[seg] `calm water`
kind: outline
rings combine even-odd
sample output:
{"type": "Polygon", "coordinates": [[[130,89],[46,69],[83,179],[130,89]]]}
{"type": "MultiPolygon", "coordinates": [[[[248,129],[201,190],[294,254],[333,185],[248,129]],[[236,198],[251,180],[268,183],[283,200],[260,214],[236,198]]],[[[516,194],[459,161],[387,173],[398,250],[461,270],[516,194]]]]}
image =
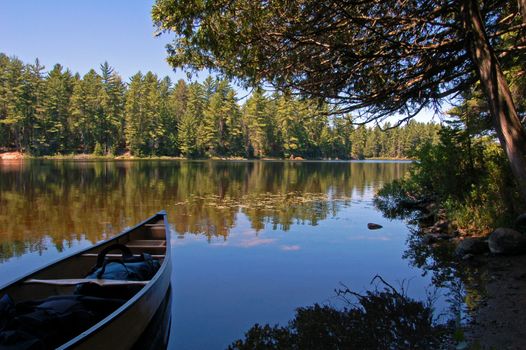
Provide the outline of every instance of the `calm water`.
{"type": "Polygon", "coordinates": [[[386,220],[372,204],[373,194],[382,184],[403,176],[411,164],[400,162],[224,162],[150,161],[94,162],[35,161],[19,163],[0,163],[0,285],[5,283],[50,261],[113,235],[162,209],[166,209],[173,229],[173,318],[171,344],[179,349],[222,349],[239,337],[255,323],[285,323],[293,316],[295,308],[319,302],[339,305],[334,290],[343,283],[357,292],[371,289],[370,281],[377,273],[394,284],[410,280],[409,295],[423,299],[430,280],[403,259],[408,230],[404,222],[386,220]],[[383,229],[372,231],[367,229],[367,222],[381,223],[383,229]]]}

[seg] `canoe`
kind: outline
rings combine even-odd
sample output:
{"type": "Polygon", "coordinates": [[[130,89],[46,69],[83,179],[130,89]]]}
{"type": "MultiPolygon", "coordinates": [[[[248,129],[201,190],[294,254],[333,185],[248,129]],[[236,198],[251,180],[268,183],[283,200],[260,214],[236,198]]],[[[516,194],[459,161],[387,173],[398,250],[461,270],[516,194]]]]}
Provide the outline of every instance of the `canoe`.
{"type": "MultiPolygon", "coordinates": [[[[153,331],[158,333],[161,325],[166,331],[161,335],[166,341],[169,333],[171,292],[170,283],[171,272],[170,231],[165,210],[153,216],[110,239],[57,261],[24,276],[7,285],[0,288],[0,296],[7,294],[17,303],[32,300],[37,300],[55,296],[73,294],[77,284],[82,282],[90,268],[95,265],[99,252],[110,245],[118,243],[128,246],[133,254],[147,253],[160,260],[161,266],[154,276],[149,281],[131,282],[137,283],[141,286],[138,292],[117,309],[100,321],[60,346],[59,349],[131,349],[145,337],[145,332],[152,330],[149,323],[157,323],[153,331]]],[[[98,280],[98,284],[113,283],[127,284],[125,281],[98,280]]]]}

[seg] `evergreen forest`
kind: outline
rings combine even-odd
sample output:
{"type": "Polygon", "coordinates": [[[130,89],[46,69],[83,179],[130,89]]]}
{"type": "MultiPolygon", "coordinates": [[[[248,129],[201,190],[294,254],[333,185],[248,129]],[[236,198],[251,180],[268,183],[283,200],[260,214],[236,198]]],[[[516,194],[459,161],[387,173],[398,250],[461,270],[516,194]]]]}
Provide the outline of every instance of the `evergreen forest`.
{"type": "Polygon", "coordinates": [[[229,82],[208,76],[202,83],[180,80],[174,83],[167,77],[161,78],[151,72],[134,74],[127,82],[106,62],[101,65],[99,71],[93,69],[83,76],[57,64],[48,72],[37,58],[33,64],[27,64],[15,57],[0,54],[0,149],[6,151],[18,151],[34,156],[81,154],[94,154],[98,156],[109,156],[126,154],[141,157],[176,156],[191,158],[224,157],[266,158],[355,159],[374,158],[410,158],[415,150],[428,143],[437,144],[439,124],[410,121],[400,128],[392,128],[388,122],[371,127],[353,125],[351,115],[331,116],[326,105],[307,99],[300,99],[289,93],[269,93],[257,88],[247,98],[239,98],[229,82]]]}

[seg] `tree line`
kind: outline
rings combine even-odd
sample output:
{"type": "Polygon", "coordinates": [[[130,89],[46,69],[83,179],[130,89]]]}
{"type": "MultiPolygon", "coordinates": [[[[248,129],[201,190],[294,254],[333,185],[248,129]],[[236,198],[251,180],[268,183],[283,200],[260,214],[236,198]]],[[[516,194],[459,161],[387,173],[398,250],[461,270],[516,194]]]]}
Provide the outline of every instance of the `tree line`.
{"type": "Polygon", "coordinates": [[[138,72],[125,82],[107,62],[101,64],[99,73],[93,69],[81,77],[57,63],[48,73],[37,59],[33,64],[25,64],[15,57],[0,54],[0,149],[15,150],[33,155],[76,154],[117,155],[128,151],[135,156],[181,156],[190,158],[219,157],[336,158],[341,159],[379,157],[406,158],[411,156],[411,152],[427,142],[436,143],[439,124],[410,122],[403,127],[392,129],[389,123],[373,127],[353,126],[351,116],[332,117],[327,112],[327,107],[309,99],[300,99],[288,93],[267,94],[261,89],[256,89],[243,101],[239,100],[234,89],[227,81],[208,77],[202,83],[180,80],[173,84],[169,77],[161,78],[151,72],[144,74],[138,72]]]}
{"type": "Polygon", "coordinates": [[[322,2],[314,0],[268,1],[241,0],[223,1],[195,1],[157,0],[152,9],[152,19],[159,35],[168,35],[172,41],[167,46],[167,61],[174,67],[190,72],[206,69],[249,86],[265,83],[278,90],[291,89],[302,96],[325,100],[342,113],[352,113],[363,122],[377,122],[390,115],[399,114],[402,122],[412,118],[425,107],[439,110],[444,100],[452,101],[476,88],[480,90],[485,106],[480,117],[489,116],[494,131],[506,155],[521,194],[521,202],[526,204],[526,134],[523,103],[526,50],[526,0],[450,0],[402,1],[396,0],[374,1],[350,0],[344,1],[330,0],[322,2]]]}

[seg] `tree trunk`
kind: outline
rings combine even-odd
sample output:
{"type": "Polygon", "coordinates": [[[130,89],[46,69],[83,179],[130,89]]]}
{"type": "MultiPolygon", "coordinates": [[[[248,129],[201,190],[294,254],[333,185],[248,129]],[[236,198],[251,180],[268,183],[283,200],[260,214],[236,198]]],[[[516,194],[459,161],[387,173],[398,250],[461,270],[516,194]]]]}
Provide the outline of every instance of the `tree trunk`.
{"type": "Polygon", "coordinates": [[[526,0],[517,0],[518,2],[518,6],[520,14],[521,14],[522,20],[523,23],[526,24],[526,0]]]}
{"type": "Polygon", "coordinates": [[[513,174],[518,184],[523,204],[526,204],[526,134],[520,122],[510,91],[497,58],[488,40],[477,0],[464,0],[462,4],[462,10],[466,27],[468,48],[480,80],[482,88],[486,96],[495,128],[500,142],[509,160],[513,174]]]}

